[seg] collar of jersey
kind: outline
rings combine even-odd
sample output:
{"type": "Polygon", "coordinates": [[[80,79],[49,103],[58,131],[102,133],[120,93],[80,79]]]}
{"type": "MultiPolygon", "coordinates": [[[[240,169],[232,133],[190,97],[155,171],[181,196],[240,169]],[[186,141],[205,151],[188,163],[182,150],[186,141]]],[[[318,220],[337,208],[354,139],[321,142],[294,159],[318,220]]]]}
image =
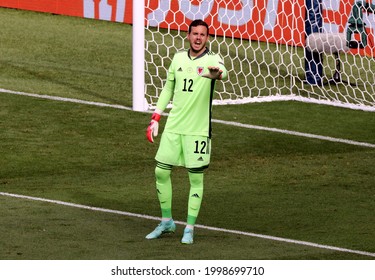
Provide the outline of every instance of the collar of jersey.
{"type": "Polygon", "coordinates": [[[197,56],[199,57],[191,58],[189,50],[191,49],[188,49],[187,53],[189,58],[192,60],[194,60],[198,59],[202,57],[209,52],[209,50],[207,46],[205,50],[201,55],[197,56]]]}

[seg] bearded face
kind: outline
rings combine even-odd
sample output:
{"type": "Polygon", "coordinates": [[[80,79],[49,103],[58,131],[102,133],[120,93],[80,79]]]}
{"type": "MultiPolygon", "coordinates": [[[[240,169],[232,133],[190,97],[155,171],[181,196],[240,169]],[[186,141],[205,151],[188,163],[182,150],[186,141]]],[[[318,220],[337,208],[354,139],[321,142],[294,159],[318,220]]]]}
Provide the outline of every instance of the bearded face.
{"type": "Polygon", "coordinates": [[[200,26],[193,27],[192,26],[191,31],[187,36],[188,41],[189,39],[190,47],[190,55],[196,57],[194,56],[198,56],[205,51],[206,44],[209,38],[208,31],[206,27],[204,26],[198,25],[200,26]]]}

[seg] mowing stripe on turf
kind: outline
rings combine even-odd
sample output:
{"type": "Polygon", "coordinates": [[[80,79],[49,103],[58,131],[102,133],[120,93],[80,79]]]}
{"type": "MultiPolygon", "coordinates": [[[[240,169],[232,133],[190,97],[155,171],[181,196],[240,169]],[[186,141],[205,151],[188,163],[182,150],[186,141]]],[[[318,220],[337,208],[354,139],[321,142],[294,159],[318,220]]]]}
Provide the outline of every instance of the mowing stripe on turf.
{"type": "MultiPolygon", "coordinates": [[[[213,119],[212,122],[233,126],[245,128],[250,129],[254,129],[285,134],[327,141],[340,143],[371,148],[375,148],[375,144],[344,139],[307,133],[293,131],[275,128],[266,127],[254,125],[244,124],[236,122],[228,121],[213,119]]],[[[22,92],[9,90],[0,88],[0,92],[26,96],[51,100],[83,104],[96,106],[103,107],[108,107],[117,109],[128,110],[132,110],[132,108],[127,106],[97,102],[87,101],[78,99],[68,98],[46,95],[22,92]]]]}
{"type": "MultiPolygon", "coordinates": [[[[228,233],[252,237],[265,239],[274,241],[290,243],[294,244],[329,250],[355,254],[373,257],[375,258],[375,253],[363,251],[349,249],[315,243],[284,238],[267,235],[253,233],[240,231],[208,226],[196,224],[195,227],[213,231],[228,233]]],[[[3,196],[30,200],[50,203],[60,205],[94,211],[116,214],[125,216],[134,217],[152,220],[160,221],[160,217],[157,217],[146,215],[122,211],[95,207],[72,203],[42,198],[23,195],[8,193],[4,192],[0,192],[0,195],[3,196]]],[[[175,221],[176,224],[186,225],[186,223],[179,221],[175,221]]]]}

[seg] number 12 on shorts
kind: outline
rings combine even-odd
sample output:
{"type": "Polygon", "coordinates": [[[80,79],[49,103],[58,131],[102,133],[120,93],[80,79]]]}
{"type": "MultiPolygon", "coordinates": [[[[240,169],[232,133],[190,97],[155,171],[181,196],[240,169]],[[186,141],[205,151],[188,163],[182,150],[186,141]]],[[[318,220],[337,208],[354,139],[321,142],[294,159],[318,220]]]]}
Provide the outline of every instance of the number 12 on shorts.
{"type": "Polygon", "coordinates": [[[210,149],[209,148],[210,142],[208,137],[207,140],[199,141],[195,141],[195,148],[194,153],[197,154],[209,154],[210,149]]]}

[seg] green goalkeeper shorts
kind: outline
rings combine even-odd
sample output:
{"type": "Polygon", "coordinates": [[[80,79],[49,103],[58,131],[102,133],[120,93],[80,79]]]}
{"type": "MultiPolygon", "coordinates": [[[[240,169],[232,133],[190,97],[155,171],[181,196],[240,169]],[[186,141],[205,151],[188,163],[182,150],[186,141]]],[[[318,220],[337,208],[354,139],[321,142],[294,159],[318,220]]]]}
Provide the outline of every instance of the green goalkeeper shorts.
{"type": "Polygon", "coordinates": [[[210,164],[211,147],[210,138],[203,136],[184,135],[166,132],[164,132],[161,137],[159,148],[155,157],[155,159],[159,162],[175,166],[183,166],[187,168],[197,168],[206,167],[210,164]]]}

